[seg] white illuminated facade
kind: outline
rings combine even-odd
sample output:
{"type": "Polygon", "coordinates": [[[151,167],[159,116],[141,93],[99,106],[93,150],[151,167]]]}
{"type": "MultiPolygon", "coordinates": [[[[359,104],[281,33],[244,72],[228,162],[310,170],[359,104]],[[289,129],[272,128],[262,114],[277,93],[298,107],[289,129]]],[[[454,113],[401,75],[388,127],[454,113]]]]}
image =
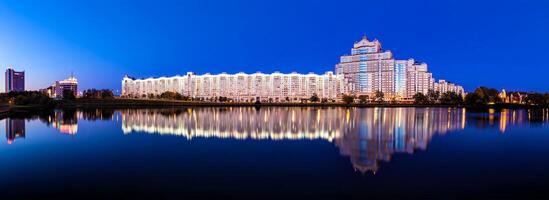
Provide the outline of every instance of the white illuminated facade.
{"type": "Polygon", "coordinates": [[[351,55],[345,55],[340,57],[340,63],[336,65],[336,74],[343,76],[349,84],[349,91],[356,95],[366,95],[373,96],[377,90],[383,92],[386,98],[393,98],[398,100],[409,99],[416,93],[421,93],[426,94],[431,89],[436,91],[445,92],[452,91],[463,95],[463,89],[461,86],[452,84],[442,80],[437,83],[430,72],[428,71],[427,64],[423,63],[419,63],[412,59],[406,60],[395,60],[391,51],[382,51],[381,44],[378,40],[370,41],[364,36],[360,41],[356,42],[351,50],[351,55]]]}
{"type": "Polygon", "coordinates": [[[163,77],[157,78],[137,79],[125,76],[122,81],[122,95],[126,97],[141,98],[151,95],[158,95],[167,91],[176,92],[189,97],[210,100],[217,97],[226,97],[238,102],[253,102],[257,100],[264,101],[278,102],[297,101],[304,99],[308,99],[315,94],[321,99],[335,100],[339,94],[346,92],[343,78],[334,74],[333,72],[327,72],[321,75],[312,73],[306,74],[292,73],[286,74],[277,72],[269,74],[265,74],[259,72],[251,74],[242,73],[230,74],[223,73],[214,75],[210,74],[197,75],[191,72],[183,76],[163,77]]]}
{"type": "Polygon", "coordinates": [[[197,75],[190,72],[183,76],[137,79],[125,76],[122,81],[122,96],[133,98],[144,98],[153,95],[159,95],[166,91],[177,92],[188,97],[206,100],[211,100],[220,97],[226,97],[239,102],[252,102],[256,100],[274,102],[302,101],[309,98],[315,94],[321,99],[335,100],[343,94],[362,95],[367,95],[373,98],[378,90],[383,92],[385,101],[412,100],[413,96],[418,93],[427,94],[429,90],[439,91],[440,93],[455,92],[464,96],[463,87],[443,80],[436,81],[428,70],[427,64],[418,62],[413,59],[403,60],[396,60],[390,51],[383,51],[378,40],[370,41],[364,36],[360,41],[356,42],[351,50],[351,55],[341,56],[340,61],[335,67],[335,73],[329,72],[320,75],[312,73],[308,74],[291,73],[287,74],[277,72],[268,74],[258,72],[251,74],[242,73],[230,74],[223,73],[214,75],[210,74],[197,75]]]}

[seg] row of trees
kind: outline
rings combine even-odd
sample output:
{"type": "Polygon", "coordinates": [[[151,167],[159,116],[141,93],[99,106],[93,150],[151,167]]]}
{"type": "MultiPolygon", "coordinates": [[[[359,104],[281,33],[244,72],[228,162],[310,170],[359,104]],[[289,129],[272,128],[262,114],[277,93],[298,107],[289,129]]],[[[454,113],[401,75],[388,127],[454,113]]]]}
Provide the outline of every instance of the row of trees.
{"type": "Polygon", "coordinates": [[[52,99],[47,95],[37,91],[29,91],[17,92],[11,91],[13,92],[5,93],[1,93],[0,96],[0,102],[5,103],[19,105],[49,105],[52,103],[52,99]]]}
{"type": "MultiPolygon", "coordinates": [[[[8,93],[0,93],[0,103],[12,104],[17,105],[53,105],[53,100],[48,94],[38,91],[25,91],[17,92],[13,91],[8,93]]],[[[84,91],[82,98],[91,99],[107,99],[114,98],[113,91],[104,89],[102,90],[93,89],[89,89],[84,91]]],[[[64,90],[62,94],[62,99],[67,100],[72,100],[76,99],[74,91],[70,90],[64,90]]]]}
{"type": "Polygon", "coordinates": [[[507,97],[502,97],[498,91],[498,90],[491,88],[483,87],[479,87],[473,92],[466,95],[465,100],[465,104],[473,106],[482,106],[490,104],[509,103],[515,103],[533,105],[549,106],[549,93],[544,93],[528,92],[518,93],[520,92],[510,93],[512,94],[509,98],[507,97]],[[514,94],[519,96],[517,101],[513,100],[513,94],[514,94]]]}
{"type": "MultiPolygon", "coordinates": [[[[498,90],[492,88],[482,87],[478,87],[475,91],[464,96],[452,91],[441,93],[430,89],[426,94],[420,93],[414,94],[413,99],[415,104],[429,105],[433,104],[452,105],[483,106],[491,104],[503,103],[503,99],[501,99],[498,90]]],[[[213,97],[208,99],[192,98],[182,95],[177,92],[172,92],[168,91],[158,95],[151,94],[143,95],[144,98],[157,99],[182,100],[186,101],[191,100],[198,101],[229,102],[233,100],[229,98],[221,96],[222,97],[213,97]]],[[[353,96],[355,95],[343,95],[342,99],[344,103],[348,104],[355,103],[365,104],[370,103],[382,103],[387,101],[384,93],[380,91],[376,91],[373,96],[365,95],[353,96]]],[[[549,105],[549,94],[532,93],[528,93],[524,100],[527,104],[545,105],[549,105]]],[[[317,94],[313,94],[309,99],[301,99],[302,102],[307,101],[315,103],[320,102],[324,103],[330,100],[326,98],[320,98],[317,94]]],[[[91,91],[90,93],[95,95],[95,97],[104,95],[97,95],[97,91],[91,91]]],[[[283,100],[290,103],[291,98],[287,97],[283,100]]],[[[258,101],[254,98],[248,102],[258,101]]],[[[103,92],[109,93],[111,91],[101,90],[103,92]]],[[[267,102],[274,102],[272,98],[267,102]]],[[[84,98],[88,96],[85,91],[84,98]]],[[[106,95],[107,96],[111,96],[112,92],[106,95]]],[[[391,101],[395,101],[394,97],[391,101]]]]}
{"type": "MultiPolygon", "coordinates": [[[[177,92],[166,91],[168,92],[164,92],[159,95],[150,94],[141,96],[144,98],[155,99],[180,100],[185,101],[202,101],[207,100],[205,101],[222,102],[229,102],[233,100],[233,99],[224,96],[214,97],[206,99],[200,98],[192,98],[181,94],[177,92]]],[[[302,101],[319,102],[328,102],[328,98],[322,98],[322,99],[315,93],[308,99],[301,99],[302,101]]],[[[290,97],[285,97],[283,100],[287,102],[291,101],[290,97]]],[[[267,102],[273,102],[275,99],[270,98],[267,102]]],[[[250,99],[250,102],[254,102],[256,101],[255,97],[254,99],[250,99]]],[[[293,99],[296,100],[298,99],[293,99]]]]}
{"type": "Polygon", "coordinates": [[[84,91],[82,95],[82,98],[87,99],[113,99],[114,97],[114,95],[112,91],[107,89],[99,89],[101,90],[95,89],[89,89],[84,91]]]}
{"type": "MultiPolygon", "coordinates": [[[[483,87],[479,87],[474,90],[474,92],[469,93],[464,97],[461,95],[454,92],[448,92],[441,94],[430,89],[427,95],[420,93],[415,94],[413,97],[416,104],[435,104],[458,105],[464,105],[476,107],[480,107],[492,104],[511,103],[514,102],[507,102],[506,99],[502,99],[502,96],[498,90],[493,88],[483,87]]],[[[549,105],[549,93],[546,94],[530,92],[531,93],[523,93],[524,98],[520,97],[521,98],[517,103],[532,105],[549,105]]]]}
{"type": "Polygon", "coordinates": [[[357,99],[360,104],[364,104],[373,102],[377,103],[381,103],[385,102],[385,95],[384,93],[380,91],[376,91],[373,97],[371,97],[368,95],[360,95],[357,97],[354,95],[350,95],[344,94],[342,97],[342,101],[346,103],[346,104],[350,104],[355,102],[357,99]]]}
{"type": "Polygon", "coordinates": [[[429,90],[427,94],[428,95],[426,95],[422,93],[416,93],[413,97],[415,103],[418,104],[436,104],[455,105],[459,105],[463,104],[464,100],[463,96],[461,94],[457,94],[456,92],[451,91],[440,94],[440,92],[439,91],[429,90]]]}
{"type": "Polygon", "coordinates": [[[549,93],[542,94],[540,93],[528,93],[525,99],[526,103],[537,105],[544,105],[549,106],[549,93]]]}

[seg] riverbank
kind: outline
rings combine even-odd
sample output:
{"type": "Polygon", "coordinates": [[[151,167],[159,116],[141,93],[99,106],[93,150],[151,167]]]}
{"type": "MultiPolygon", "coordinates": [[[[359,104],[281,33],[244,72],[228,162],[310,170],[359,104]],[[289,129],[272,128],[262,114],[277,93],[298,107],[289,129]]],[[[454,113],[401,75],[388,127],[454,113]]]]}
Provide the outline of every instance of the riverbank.
{"type": "Polygon", "coordinates": [[[258,103],[248,102],[215,102],[193,101],[170,100],[156,99],[103,99],[99,100],[91,99],[77,99],[79,100],[62,102],[59,106],[62,107],[74,107],[78,108],[97,107],[131,108],[136,107],[172,107],[176,106],[191,107],[263,107],[447,107],[451,105],[439,105],[441,104],[431,105],[406,104],[374,103],[362,104],[354,103],[352,104],[329,102],[322,103],[318,102],[275,102],[271,103],[267,102],[258,103]]]}
{"type": "Polygon", "coordinates": [[[129,99],[115,98],[113,99],[86,99],[64,100],[57,101],[50,105],[14,105],[10,106],[4,105],[0,111],[0,115],[7,115],[11,113],[17,113],[32,112],[50,109],[67,109],[90,108],[128,109],[129,108],[151,108],[174,107],[356,107],[360,108],[377,107],[418,107],[422,108],[427,107],[452,107],[465,108],[477,110],[484,110],[492,108],[497,109],[526,109],[547,108],[547,106],[530,105],[520,104],[496,104],[481,106],[452,105],[438,104],[425,104],[403,103],[364,103],[366,104],[356,103],[348,104],[341,102],[336,103],[332,102],[321,103],[314,102],[298,103],[288,102],[284,103],[280,102],[274,103],[259,103],[261,104],[242,102],[213,102],[191,101],[152,99],[129,99]]]}

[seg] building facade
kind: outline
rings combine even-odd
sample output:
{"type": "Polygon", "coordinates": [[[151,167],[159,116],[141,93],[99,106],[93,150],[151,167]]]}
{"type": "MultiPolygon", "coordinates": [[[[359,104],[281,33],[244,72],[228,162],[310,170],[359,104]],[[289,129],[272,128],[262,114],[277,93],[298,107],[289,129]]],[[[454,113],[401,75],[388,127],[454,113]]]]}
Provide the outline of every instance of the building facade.
{"type": "Polygon", "coordinates": [[[356,95],[367,95],[372,96],[378,91],[383,92],[386,98],[391,98],[399,100],[411,99],[414,94],[419,93],[427,94],[427,90],[437,90],[441,92],[452,91],[463,95],[463,87],[443,81],[436,83],[426,64],[417,62],[413,59],[403,60],[396,60],[391,51],[386,51],[382,50],[381,44],[378,40],[370,41],[364,36],[360,41],[356,42],[351,50],[351,55],[345,55],[340,57],[340,62],[336,66],[336,74],[344,77],[350,86],[349,91],[356,95]]]}
{"type": "Polygon", "coordinates": [[[8,92],[17,91],[15,92],[25,91],[25,72],[23,71],[18,72],[11,68],[8,68],[5,73],[5,91],[8,92]]]}
{"type": "Polygon", "coordinates": [[[53,98],[63,98],[63,91],[67,90],[72,92],[75,96],[77,96],[78,82],[76,78],[72,74],[70,77],[64,80],[57,81],[49,87],[39,90],[42,92],[53,98]]]}
{"type": "Polygon", "coordinates": [[[326,99],[335,100],[341,92],[345,92],[345,83],[342,77],[336,75],[332,72],[327,72],[321,75],[311,73],[307,74],[292,73],[286,74],[277,72],[269,74],[259,72],[252,74],[241,73],[231,74],[224,73],[215,75],[209,74],[197,75],[191,72],[184,76],[164,77],[157,78],[137,79],[125,76],[122,81],[122,96],[136,98],[141,98],[160,94],[167,91],[176,92],[189,97],[198,98],[205,100],[211,100],[218,97],[226,97],[238,102],[253,102],[257,100],[275,102],[300,101],[304,99],[308,99],[315,94],[321,99],[326,99]]]}
{"type": "Polygon", "coordinates": [[[396,60],[391,51],[383,51],[379,40],[370,41],[364,36],[360,41],[356,42],[351,50],[351,55],[340,56],[340,62],[335,67],[335,73],[327,72],[321,75],[315,74],[301,74],[295,73],[285,74],[277,72],[269,74],[260,73],[248,74],[244,73],[230,74],[223,73],[215,75],[209,74],[197,75],[191,72],[184,76],[137,79],[125,76],[122,81],[122,96],[134,98],[141,98],[158,95],[167,91],[177,92],[186,96],[208,100],[219,97],[227,97],[237,101],[247,102],[256,100],[277,102],[298,101],[309,98],[315,94],[320,98],[335,100],[343,94],[362,95],[367,95],[373,98],[378,91],[383,92],[385,100],[392,101],[412,100],[413,96],[418,93],[427,94],[430,89],[441,93],[453,91],[464,96],[464,91],[461,86],[442,80],[436,82],[429,70],[427,64],[418,62],[413,59],[403,60],[396,60]]]}

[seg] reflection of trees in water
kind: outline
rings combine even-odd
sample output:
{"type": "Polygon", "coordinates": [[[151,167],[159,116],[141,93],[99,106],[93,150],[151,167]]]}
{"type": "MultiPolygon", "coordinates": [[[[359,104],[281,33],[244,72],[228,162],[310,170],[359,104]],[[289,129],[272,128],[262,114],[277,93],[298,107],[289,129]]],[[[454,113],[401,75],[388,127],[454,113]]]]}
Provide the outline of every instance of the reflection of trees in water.
{"type": "Polygon", "coordinates": [[[534,109],[528,110],[528,121],[531,122],[537,123],[541,122],[545,122],[549,121],[549,108],[547,109],[534,109]]]}
{"type": "Polygon", "coordinates": [[[86,108],[85,108],[77,110],[81,113],[82,113],[82,118],[85,120],[95,121],[96,120],[111,120],[115,112],[115,110],[114,109],[110,109],[86,108]]]}
{"type": "Polygon", "coordinates": [[[182,110],[180,109],[163,109],[157,112],[160,113],[158,114],[165,116],[177,116],[181,114],[182,112],[182,110]]]}
{"type": "Polygon", "coordinates": [[[467,124],[471,125],[472,127],[484,129],[485,128],[493,128],[497,127],[501,133],[506,132],[508,125],[517,125],[527,123],[532,125],[545,123],[549,121],[549,109],[530,109],[526,110],[516,109],[501,109],[497,110],[493,109],[489,109],[488,112],[474,112],[468,113],[467,124]]]}

